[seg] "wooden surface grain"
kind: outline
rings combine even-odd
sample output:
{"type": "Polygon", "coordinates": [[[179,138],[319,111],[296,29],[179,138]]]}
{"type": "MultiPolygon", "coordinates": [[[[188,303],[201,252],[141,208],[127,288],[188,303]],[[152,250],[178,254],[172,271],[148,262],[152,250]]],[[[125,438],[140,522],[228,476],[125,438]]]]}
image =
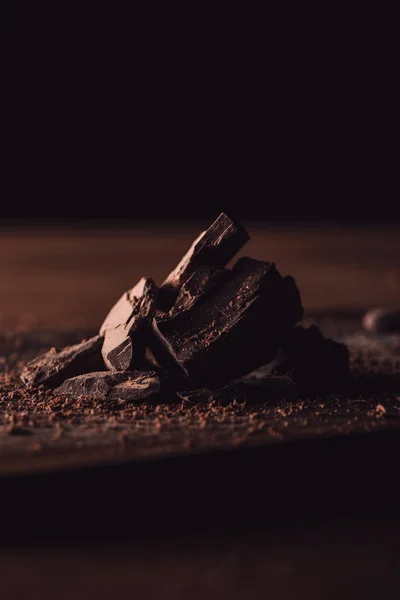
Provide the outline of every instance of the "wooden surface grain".
{"type": "MultiPolygon", "coordinates": [[[[82,227],[51,227],[33,230],[10,226],[0,231],[0,316],[9,323],[24,321],[35,327],[96,329],[112,303],[143,275],[152,275],[159,284],[175,265],[205,224],[189,224],[179,227],[166,224],[154,225],[143,223],[139,226],[107,229],[97,225],[82,227]]],[[[240,254],[274,262],[283,274],[291,274],[296,278],[307,313],[338,311],[362,312],[375,305],[400,304],[400,228],[342,228],[322,226],[282,227],[262,227],[250,224],[251,241],[245,246],[240,254]]]]}
{"type": "MultiPolygon", "coordinates": [[[[3,402],[0,412],[0,449],[3,458],[0,473],[19,472],[130,460],[143,457],[151,457],[266,443],[338,433],[397,427],[397,419],[377,418],[375,407],[379,402],[360,403],[355,395],[347,403],[322,402],[316,419],[312,403],[304,408],[290,402],[280,408],[260,406],[243,413],[239,410],[199,411],[195,408],[182,412],[179,406],[170,407],[103,410],[102,406],[65,405],[48,397],[32,397],[21,392],[5,379],[1,387],[3,402]],[[8,435],[17,419],[26,435],[8,435]]],[[[0,325],[0,369],[10,369],[10,356],[20,364],[52,346],[62,347],[81,338],[78,329],[94,334],[113,303],[143,275],[152,275],[160,283],[176,263],[204,225],[199,223],[180,227],[144,225],[134,228],[107,229],[94,227],[26,229],[4,231],[0,241],[0,325]],[[16,325],[17,334],[8,335],[6,331],[16,325]]],[[[378,230],[364,229],[256,227],[249,226],[251,241],[241,252],[262,259],[274,261],[284,274],[293,274],[296,278],[307,314],[319,314],[326,332],[338,336],[341,328],[357,330],[363,311],[375,304],[394,304],[400,292],[400,237],[395,229],[378,230]],[[329,315],[337,315],[329,330],[329,315]]],[[[398,359],[381,347],[375,348],[375,354],[386,353],[390,365],[398,359]]],[[[352,360],[357,361],[359,348],[352,350],[352,360]]]]}
{"type": "MultiPolygon", "coordinates": [[[[0,532],[0,591],[2,598],[27,597],[126,598],[261,598],[366,598],[399,597],[399,499],[396,484],[400,388],[382,394],[383,414],[374,394],[359,396],[340,406],[339,422],[343,435],[325,439],[281,443],[301,429],[308,435],[335,412],[337,399],[314,407],[314,420],[299,407],[285,403],[290,415],[281,414],[278,428],[272,407],[259,407],[244,414],[238,406],[210,414],[205,419],[218,429],[223,445],[216,444],[213,453],[190,456],[193,441],[205,439],[201,414],[185,415],[182,440],[189,442],[163,461],[150,460],[147,465],[130,463],[138,439],[160,440],[157,433],[160,419],[155,406],[139,416],[117,414],[111,424],[98,413],[85,415],[77,408],[52,420],[45,406],[37,422],[48,442],[48,448],[31,447],[29,457],[50,462],[39,475],[8,475],[1,479],[2,525],[0,532]],[[75,457],[83,453],[96,463],[91,426],[116,442],[103,448],[99,467],[59,471],[53,447],[65,457],[71,456],[71,438],[75,457]],[[258,437],[265,434],[271,443],[260,451],[258,437]],[[65,417],[71,418],[71,431],[56,424],[65,417]],[[248,445],[240,436],[253,420],[248,445]],[[238,440],[231,452],[224,451],[226,440],[232,449],[232,439],[238,440]],[[365,425],[371,433],[357,434],[365,425]],[[129,435],[137,436],[130,447],[129,435]],[[85,546],[76,541],[86,536],[85,546]]],[[[152,275],[160,283],[197,235],[202,224],[179,226],[144,224],[120,228],[55,226],[32,230],[10,225],[0,231],[0,342],[4,385],[9,387],[6,365],[57,340],[73,339],[78,330],[95,331],[113,302],[143,275],[152,275]]],[[[400,305],[400,228],[264,227],[250,224],[252,239],[241,254],[275,262],[282,273],[295,276],[309,317],[322,318],[326,332],[338,332],[338,322],[355,334],[364,311],[375,305],[400,305]]],[[[5,432],[16,416],[28,430],[32,415],[16,392],[1,415],[2,468],[7,451],[16,443],[30,449],[32,434],[20,439],[5,432]]],[[[177,422],[172,408],[161,410],[166,434],[175,434],[177,422]]],[[[11,471],[22,473],[26,468],[26,455],[18,451],[11,471]]],[[[391,346],[391,361],[396,367],[399,351],[391,346]]],[[[367,356],[376,361],[370,346],[367,356]]]]}

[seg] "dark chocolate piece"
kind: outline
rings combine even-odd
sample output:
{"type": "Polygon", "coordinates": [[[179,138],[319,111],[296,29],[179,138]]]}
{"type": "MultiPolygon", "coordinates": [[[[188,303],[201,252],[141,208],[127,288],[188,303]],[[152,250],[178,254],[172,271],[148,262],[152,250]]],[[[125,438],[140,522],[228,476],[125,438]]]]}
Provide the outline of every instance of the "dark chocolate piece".
{"type": "Polygon", "coordinates": [[[153,371],[137,372],[110,372],[104,371],[90,373],[69,379],[62,384],[56,391],[58,393],[68,395],[73,397],[86,396],[90,398],[101,400],[115,400],[123,402],[145,400],[159,393],[160,387],[159,376],[153,371]]]}
{"type": "MultiPolygon", "coordinates": [[[[221,383],[237,378],[272,360],[275,356],[282,338],[303,314],[298,292],[293,280],[288,281],[281,276],[273,264],[242,257],[235,265],[232,271],[223,270],[215,273],[204,288],[200,287],[202,293],[179,311],[172,310],[169,314],[157,317],[153,321],[152,350],[159,363],[170,369],[174,369],[192,378],[210,382],[221,383]]],[[[190,278],[185,287],[193,288],[190,278]]],[[[186,292],[182,288],[181,297],[186,292]]],[[[192,277],[199,277],[197,272],[192,277]]]]}
{"type": "Polygon", "coordinates": [[[88,340],[72,346],[67,347],[61,350],[52,349],[44,354],[40,355],[25,365],[22,371],[21,376],[22,381],[27,385],[33,385],[44,384],[50,387],[54,387],[60,385],[64,380],[89,371],[103,369],[104,365],[101,353],[103,338],[100,336],[96,336],[88,340]]]}
{"type": "Polygon", "coordinates": [[[292,330],[283,343],[283,350],[286,357],[282,364],[274,369],[275,373],[291,373],[301,394],[308,395],[342,391],[349,382],[350,375],[349,362],[349,354],[347,346],[324,337],[318,327],[314,326],[307,328],[299,326],[292,330]]]}
{"type": "Polygon", "coordinates": [[[241,382],[214,389],[206,388],[178,391],[177,396],[184,401],[195,404],[196,403],[207,403],[212,401],[224,404],[229,404],[235,400],[241,402],[245,402],[244,386],[241,382]]]}
{"type": "Polygon", "coordinates": [[[225,214],[221,213],[208,229],[200,234],[177,266],[166,279],[160,288],[158,304],[160,309],[168,311],[174,303],[181,287],[198,267],[204,265],[223,267],[227,264],[249,239],[248,234],[244,228],[225,214]]]}
{"type": "Polygon", "coordinates": [[[156,306],[157,289],[152,278],[142,278],[136,286],[124,294],[107,316],[100,331],[104,331],[104,342],[102,350],[103,359],[108,369],[118,371],[131,370],[140,366],[144,358],[150,326],[155,313],[156,306]]]}
{"type": "Polygon", "coordinates": [[[173,351],[162,337],[158,335],[159,328],[163,329],[165,324],[170,323],[172,327],[175,322],[179,323],[182,319],[182,314],[190,315],[197,304],[201,305],[216,285],[228,279],[231,275],[231,271],[210,266],[201,266],[191,275],[186,283],[182,286],[175,304],[167,314],[158,316],[153,321],[153,334],[149,342],[151,351],[157,363],[169,371],[175,381],[176,389],[187,389],[202,388],[207,382],[202,380],[201,375],[196,382],[188,378],[188,373],[178,364],[173,351]]]}
{"type": "Polygon", "coordinates": [[[384,335],[400,333],[400,308],[379,308],[368,311],[363,318],[363,326],[365,331],[369,333],[378,335],[380,334],[384,335]]]}
{"type": "Polygon", "coordinates": [[[202,298],[205,293],[211,290],[216,283],[220,282],[222,277],[229,278],[230,272],[229,270],[220,268],[213,266],[206,265],[198,267],[189,278],[187,282],[183,285],[180,291],[175,303],[171,309],[169,314],[171,315],[183,310],[187,310],[193,306],[198,300],[202,298]]]}
{"type": "Polygon", "coordinates": [[[108,313],[100,329],[100,335],[104,335],[106,330],[113,329],[121,325],[126,325],[135,315],[138,317],[145,316],[147,313],[154,314],[155,306],[154,306],[157,289],[152,278],[147,278],[143,277],[134,287],[124,293],[118,301],[108,313]]]}
{"type": "Polygon", "coordinates": [[[160,380],[158,374],[154,371],[146,371],[144,372],[136,372],[134,378],[130,378],[118,384],[112,389],[108,395],[109,398],[124,401],[129,401],[131,402],[148,399],[159,394],[160,390],[160,380]]]}

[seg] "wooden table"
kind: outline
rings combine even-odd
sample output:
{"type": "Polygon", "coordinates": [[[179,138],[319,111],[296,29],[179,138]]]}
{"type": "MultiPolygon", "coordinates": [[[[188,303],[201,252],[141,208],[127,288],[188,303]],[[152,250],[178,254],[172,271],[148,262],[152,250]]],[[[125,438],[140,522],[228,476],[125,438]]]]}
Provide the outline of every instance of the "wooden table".
{"type": "MultiPolygon", "coordinates": [[[[95,224],[71,227],[56,226],[33,230],[9,225],[0,232],[0,314],[9,321],[26,320],[37,327],[76,328],[96,329],[111,305],[121,294],[143,275],[151,275],[160,283],[177,262],[204,224],[170,225],[143,222],[139,225],[108,229],[95,224]]],[[[346,311],[360,314],[374,305],[400,304],[400,228],[337,228],[333,226],[289,226],[261,227],[249,224],[251,240],[240,253],[260,259],[274,261],[282,274],[291,274],[297,279],[307,313],[346,311]]]]}
{"type": "MultiPolygon", "coordinates": [[[[4,519],[0,565],[0,597],[117,598],[303,598],[382,598],[399,591],[400,555],[398,498],[396,494],[398,434],[393,430],[367,437],[348,436],[300,445],[295,451],[281,443],[264,452],[252,447],[226,454],[172,457],[170,462],[153,461],[144,467],[110,464],[94,469],[44,473],[37,476],[14,476],[2,480],[1,495],[4,519]]],[[[74,330],[95,331],[111,304],[142,275],[152,275],[161,283],[203,225],[191,223],[177,227],[153,222],[106,228],[97,224],[33,229],[7,225],[0,234],[0,319],[2,333],[17,329],[24,335],[53,331],[61,337],[74,330]]],[[[282,273],[295,275],[308,316],[357,323],[365,310],[376,305],[400,304],[400,228],[264,227],[250,224],[251,241],[241,254],[275,262],[282,273]]]]}

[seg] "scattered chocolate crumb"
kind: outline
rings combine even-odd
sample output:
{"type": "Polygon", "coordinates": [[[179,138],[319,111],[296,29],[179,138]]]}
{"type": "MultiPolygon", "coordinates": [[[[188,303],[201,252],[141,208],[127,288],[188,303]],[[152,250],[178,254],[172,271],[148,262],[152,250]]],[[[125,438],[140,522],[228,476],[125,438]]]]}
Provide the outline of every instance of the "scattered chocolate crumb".
{"type": "Polygon", "coordinates": [[[378,418],[386,415],[387,412],[385,408],[382,404],[377,404],[375,409],[375,413],[378,418]]]}

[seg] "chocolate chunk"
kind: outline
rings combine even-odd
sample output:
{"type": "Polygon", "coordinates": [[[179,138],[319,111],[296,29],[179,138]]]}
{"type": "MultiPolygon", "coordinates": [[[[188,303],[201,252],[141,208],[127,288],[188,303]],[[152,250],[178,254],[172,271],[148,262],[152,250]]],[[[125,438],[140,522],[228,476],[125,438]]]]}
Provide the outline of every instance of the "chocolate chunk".
{"type": "Polygon", "coordinates": [[[101,349],[104,339],[100,336],[96,336],[88,340],[72,346],[67,347],[61,350],[57,350],[53,348],[45,354],[40,355],[25,365],[21,374],[21,379],[26,385],[43,384],[52,387],[58,386],[66,379],[96,369],[103,369],[104,365],[101,354],[101,349]]]}
{"type": "Polygon", "coordinates": [[[142,278],[136,286],[124,294],[107,316],[101,328],[104,333],[104,341],[102,353],[105,364],[109,369],[118,371],[131,370],[140,366],[144,358],[145,351],[152,318],[154,317],[156,306],[157,289],[152,278],[142,278]]]}
{"type": "Polygon", "coordinates": [[[185,402],[194,403],[200,403],[217,402],[223,404],[229,404],[235,400],[241,402],[245,402],[244,387],[243,383],[236,383],[234,384],[228,385],[221,388],[214,389],[206,388],[187,390],[177,392],[177,396],[185,402]]]}
{"type": "Polygon", "coordinates": [[[276,373],[291,372],[301,394],[314,394],[334,392],[343,390],[349,382],[350,375],[349,364],[349,354],[347,346],[324,337],[318,327],[314,326],[306,328],[300,326],[293,329],[284,342],[283,348],[286,358],[280,366],[275,368],[276,373]]]}
{"type": "Polygon", "coordinates": [[[85,374],[67,380],[55,391],[58,393],[68,395],[73,397],[86,396],[90,398],[101,400],[140,401],[147,399],[159,393],[160,385],[159,379],[156,373],[151,371],[141,372],[130,372],[126,371],[122,372],[111,372],[103,371],[85,374]]]}
{"type": "Polygon", "coordinates": [[[131,378],[116,385],[109,393],[109,398],[116,399],[123,401],[136,401],[148,399],[159,394],[160,390],[160,379],[156,372],[152,371],[148,371],[144,372],[136,372],[134,378],[131,378]]]}
{"type": "Polygon", "coordinates": [[[160,288],[158,304],[160,309],[166,311],[170,309],[174,303],[181,287],[199,266],[206,265],[224,267],[250,238],[244,228],[229,217],[225,213],[221,213],[208,229],[200,234],[175,269],[169,275],[160,288]]]}
{"type": "Polygon", "coordinates": [[[152,278],[147,278],[143,277],[134,287],[124,293],[118,301],[108,313],[100,329],[100,335],[104,335],[106,330],[113,329],[121,325],[126,325],[135,315],[137,318],[144,317],[149,314],[153,316],[155,309],[155,304],[157,289],[152,278]]]}
{"type": "MultiPolygon", "coordinates": [[[[182,315],[186,314],[188,320],[196,305],[202,305],[208,295],[216,284],[228,279],[231,274],[231,271],[210,266],[201,266],[191,275],[186,283],[182,286],[175,304],[166,315],[160,315],[153,320],[153,334],[149,342],[150,348],[153,355],[158,364],[165,368],[170,374],[175,382],[176,389],[187,389],[202,388],[207,382],[201,380],[201,375],[196,382],[188,378],[188,373],[178,364],[173,351],[163,337],[159,335],[159,328],[163,329],[169,323],[173,329],[175,323],[179,325],[182,320],[182,315]]],[[[182,323],[182,329],[184,330],[186,324],[182,323]]]]}
{"type": "Polygon", "coordinates": [[[115,372],[111,373],[107,371],[100,371],[83,374],[79,376],[71,378],[65,381],[55,392],[61,394],[69,395],[74,397],[85,396],[104,400],[115,385],[123,382],[131,376],[131,372],[115,372]]]}
{"type": "Polygon", "coordinates": [[[363,318],[363,326],[365,331],[372,334],[391,334],[400,333],[400,308],[379,308],[368,311],[363,318]]]}
{"type": "Polygon", "coordinates": [[[211,290],[214,285],[224,277],[228,279],[230,272],[229,270],[207,265],[208,266],[202,266],[195,270],[186,283],[182,287],[177,298],[175,303],[171,309],[170,315],[174,314],[183,310],[187,310],[191,307],[207,292],[211,290]]]}
{"type": "MultiPolygon", "coordinates": [[[[174,369],[196,380],[222,383],[239,377],[272,360],[276,354],[282,338],[303,314],[297,289],[293,281],[282,278],[273,264],[242,257],[235,265],[232,271],[225,270],[215,271],[205,287],[199,286],[200,294],[180,310],[172,310],[169,314],[157,317],[153,321],[152,350],[159,363],[170,369],[174,369]]],[[[185,288],[195,289],[190,278],[181,292],[182,297],[185,293],[185,288]]],[[[197,272],[191,277],[202,279],[197,272]]]]}

